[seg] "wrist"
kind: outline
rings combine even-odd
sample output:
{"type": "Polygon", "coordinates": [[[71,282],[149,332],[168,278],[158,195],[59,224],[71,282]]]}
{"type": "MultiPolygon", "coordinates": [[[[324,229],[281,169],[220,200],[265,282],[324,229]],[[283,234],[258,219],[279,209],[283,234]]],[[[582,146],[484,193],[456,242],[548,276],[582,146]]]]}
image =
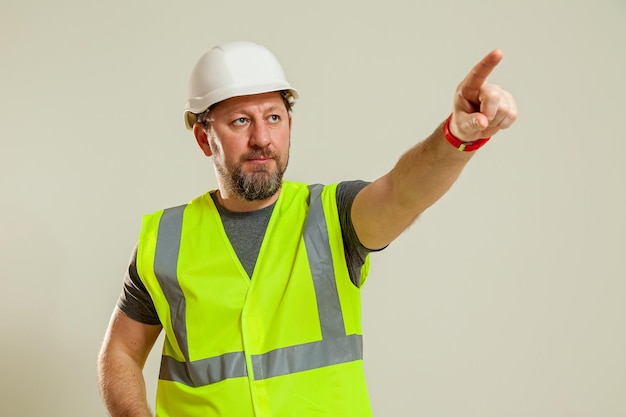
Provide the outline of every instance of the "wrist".
{"type": "Polygon", "coordinates": [[[473,141],[464,141],[458,138],[451,132],[450,127],[450,122],[452,118],[452,114],[446,119],[443,127],[443,131],[445,139],[453,146],[460,151],[467,152],[471,152],[476,150],[483,146],[488,140],[489,142],[490,137],[478,139],[473,141]]]}

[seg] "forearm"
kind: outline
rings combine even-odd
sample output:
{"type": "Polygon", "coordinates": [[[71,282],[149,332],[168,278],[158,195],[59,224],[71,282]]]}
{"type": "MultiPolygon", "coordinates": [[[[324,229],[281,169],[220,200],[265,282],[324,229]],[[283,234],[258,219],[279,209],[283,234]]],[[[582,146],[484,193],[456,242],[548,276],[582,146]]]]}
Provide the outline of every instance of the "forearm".
{"type": "Polygon", "coordinates": [[[396,165],[388,174],[388,179],[390,183],[391,197],[395,203],[396,209],[410,217],[416,217],[442,197],[450,188],[457,179],[474,152],[462,152],[453,147],[443,136],[443,123],[427,138],[413,147],[402,156],[396,165]]]}
{"type": "Polygon", "coordinates": [[[100,392],[111,417],[151,417],[152,415],[147,404],[145,384],[141,367],[131,357],[119,352],[107,352],[105,349],[100,355],[98,363],[98,375],[100,392]]]}
{"type": "Polygon", "coordinates": [[[437,201],[452,185],[458,177],[466,164],[472,156],[472,152],[461,152],[446,141],[441,124],[430,136],[407,151],[399,160],[392,170],[361,191],[354,200],[352,211],[352,218],[355,229],[362,244],[371,249],[377,249],[386,246],[408,227],[421,213],[437,201]]]}

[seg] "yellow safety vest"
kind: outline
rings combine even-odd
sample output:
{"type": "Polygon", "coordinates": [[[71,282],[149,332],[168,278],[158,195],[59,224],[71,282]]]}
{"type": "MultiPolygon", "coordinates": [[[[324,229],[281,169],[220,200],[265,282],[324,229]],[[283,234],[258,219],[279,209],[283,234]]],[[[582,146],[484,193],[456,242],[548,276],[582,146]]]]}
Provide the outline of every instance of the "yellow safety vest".
{"type": "MultiPolygon", "coordinates": [[[[153,300],[166,335],[157,392],[156,413],[158,417],[310,417],[361,417],[372,416],[363,371],[360,290],[350,280],[346,264],[336,202],[336,185],[323,186],[284,182],[281,193],[273,210],[251,280],[246,274],[225,233],[218,211],[208,193],[183,206],[167,209],[144,217],[137,255],[138,272],[153,300]]],[[[361,272],[361,282],[366,278],[369,267],[368,258],[361,272]]]]}

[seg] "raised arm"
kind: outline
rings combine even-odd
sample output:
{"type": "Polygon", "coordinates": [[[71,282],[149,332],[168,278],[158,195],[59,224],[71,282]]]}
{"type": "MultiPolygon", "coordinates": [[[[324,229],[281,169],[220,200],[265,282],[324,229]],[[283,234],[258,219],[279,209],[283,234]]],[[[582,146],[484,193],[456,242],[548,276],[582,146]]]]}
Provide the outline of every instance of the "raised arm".
{"type": "Polygon", "coordinates": [[[98,360],[98,376],[100,390],[110,415],[114,417],[150,417],[151,415],[147,402],[145,385],[142,370],[149,353],[162,329],[160,325],[148,325],[135,321],[116,308],[112,316],[98,360]]]}
{"type": "MultiPolygon", "coordinates": [[[[402,156],[392,170],[366,187],[356,196],[352,209],[352,220],[357,234],[362,244],[371,249],[378,249],[387,245],[408,227],[425,210],[438,200],[452,185],[474,153],[459,151],[444,138],[443,123],[427,138],[413,147],[402,156]]],[[[517,116],[516,104],[511,95],[496,85],[490,84],[486,81],[489,75],[502,59],[502,52],[494,49],[478,63],[458,86],[454,97],[452,114],[449,124],[450,133],[465,143],[492,136],[500,130],[507,128],[514,122],[517,116]]]]}

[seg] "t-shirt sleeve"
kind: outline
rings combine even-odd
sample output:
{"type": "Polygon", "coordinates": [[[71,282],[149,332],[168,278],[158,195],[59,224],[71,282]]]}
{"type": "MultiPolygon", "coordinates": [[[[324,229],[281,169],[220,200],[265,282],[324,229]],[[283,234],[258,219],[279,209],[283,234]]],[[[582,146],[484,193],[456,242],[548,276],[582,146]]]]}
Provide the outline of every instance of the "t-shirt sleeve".
{"type": "Polygon", "coordinates": [[[352,222],[351,213],[352,204],[356,196],[369,182],[357,180],[340,182],[337,187],[336,196],[337,204],[346,260],[351,280],[357,287],[360,287],[360,281],[361,269],[365,262],[367,255],[374,251],[363,246],[357,235],[352,222]]]}
{"type": "Polygon", "coordinates": [[[148,292],[140,278],[136,267],[137,257],[137,245],[132,252],[124,279],[122,292],[118,300],[117,307],[125,314],[132,319],[145,324],[154,325],[161,324],[153,302],[148,292]]]}

